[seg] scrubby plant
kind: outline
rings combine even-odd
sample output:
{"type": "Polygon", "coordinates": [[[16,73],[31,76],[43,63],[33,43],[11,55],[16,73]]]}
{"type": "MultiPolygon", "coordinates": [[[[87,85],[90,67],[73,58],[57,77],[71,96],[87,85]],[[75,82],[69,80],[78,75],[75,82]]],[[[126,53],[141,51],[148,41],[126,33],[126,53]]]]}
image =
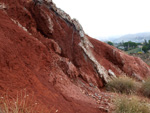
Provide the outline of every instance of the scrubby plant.
{"type": "Polygon", "coordinates": [[[122,98],[118,99],[114,102],[115,106],[115,108],[114,113],[150,113],[150,107],[148,103],[143,102],[136,97],[130,98],[124,97],[120,97],[122,98]]]}
{"type": "Polygon", "coordinates": [[[131,78],[127,77],[118,77],[120,78],[116,78],[110,81],[106,84],[106,89],[109,91],[111,91],[119,93],[123,93],[128,94],[135,93],[137,91],[138,87],[137,82],[131,78]]]}
{"type": "Polygon", "coordinates": [[[39,103],[37,103],[35,99],[33,93],[32,95],[28,95],[25,90],[23,93],[21,90],[21,93],[17,93],[17,96],[13,97],[7,94],[3,96],[0,97],[0,113],[48,113],[46,112],[44,111],[46,110],[40,109],[41,107],[39,103]]]}
{"type": "Polygon", "coordinates": [[[150,78],[149,78],[142,84],[141,91],[141,92],[144,96],[149,97],[150,97],[150,78]]]}

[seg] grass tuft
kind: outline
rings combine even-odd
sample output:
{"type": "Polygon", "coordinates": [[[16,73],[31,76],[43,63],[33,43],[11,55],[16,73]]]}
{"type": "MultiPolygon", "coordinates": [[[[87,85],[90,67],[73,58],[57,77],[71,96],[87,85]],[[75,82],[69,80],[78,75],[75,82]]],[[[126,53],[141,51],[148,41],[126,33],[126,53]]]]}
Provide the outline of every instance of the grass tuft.
{"type": "Polygon", "coordinates": [[[44,109],[40,109],[41,107],[41,106],[35,99],[34,94],[29,95],[26,93],[26,89],[25,91],[21,91],[21,93],[16,93],[18,94],[14,97],[11,97],[11,96],[7,94],[4,96],[0,97],[0,113],[47,113],[44,109]]]}
{"type": "Polygon", "coordinates": [[[109,91],[111,91],[119,93],[131,94],[136,92],[138,88],[137,82],[132,79],[133,78],[125,77],[120,77],[115,79],[111,81],[109,81],[106,85],[106,89],[109,91]]]}
{"type": "Polygon", "coordinates": [[[148,97],[150,97],[150,78],[149,78],[142,84],[141,91],[142,95],[148,97]]]}
{"type": "Polygon", "coordinates": [[[123,97],[121,98],[116,100],[115,103],[114,102],[116,108],[115,109],[114,113],[150,113],[150,107],[148,103],[143,102],[136,97],[130,98],[129,98],[125,97],[127,98],[123,97]]]}

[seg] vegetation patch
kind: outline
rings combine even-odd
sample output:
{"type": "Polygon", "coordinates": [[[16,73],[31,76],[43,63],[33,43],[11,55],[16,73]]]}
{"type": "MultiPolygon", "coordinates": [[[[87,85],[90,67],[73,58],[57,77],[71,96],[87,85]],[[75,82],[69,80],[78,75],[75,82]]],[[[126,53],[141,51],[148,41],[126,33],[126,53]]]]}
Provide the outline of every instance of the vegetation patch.
{"type": "Polygon", "coordinates": [[[119,93],[123,93],[128,94],[135,93],[137,91],[138,87],[138,83],[131,78],[127,77],[120,77],[115,79],[111,81],[109,81],[106,85],[106,89],[109,91],[111,91],[119,93]]]}
{"type": "Polygon", "coordinates": [[[142,53],[142,48],[134,48],[136,49],[132,49],[128,51],[125,51],[129,54],[134,53],[142,53]]]}
{"type": "Polygon", "coordinates": [[[149,78],[142,84],[141,91],[141,92],[144,96],[149,97],[150,97],[150,78],[149,78]]]}
{"type": "Polygon", "coordinates": [[[44,109],[41,109],[41,105],[37,102],[36,102],[33,93],[32,95],[28,95],[25,90],[24,92],[21,91],[20,95],[19,93],[15,96],[17,97],[11,97],[10,95],[6,94],[5,96],[1,96],[0,99],[0,113],[46,113],[44,109]]]}
{"type": "Polygon", "coordinates": [[[132,97],[130,98],[126,97],[122,97],[118,99],[116,99],[115,103],[114,101],[115,108],[114,113],[150,113],[150,107],[148,103],[142,101],[136,97],[132,97]]]}

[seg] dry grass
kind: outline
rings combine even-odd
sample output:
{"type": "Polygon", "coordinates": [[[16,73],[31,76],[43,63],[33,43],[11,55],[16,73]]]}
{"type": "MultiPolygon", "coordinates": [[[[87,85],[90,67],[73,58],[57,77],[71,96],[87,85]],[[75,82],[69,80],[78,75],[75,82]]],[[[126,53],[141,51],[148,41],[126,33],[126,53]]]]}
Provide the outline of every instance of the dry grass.
{"type": "Polygon", "coordinates": [[[150,97],[150,78],[149,78],[142,84],[141,91],[142,95],[148,97],[150,97]]]}
{"type": "Polygon", "coordinates": [[[119,93],[131,94],[136,92],[138,89],[138,85],[139,87],[138,83],[131,78],[127,77],[121,77],[117,78],[111,81],[106,84],[106,89],[109,91],[111,91],[119,93]]]}
{"type": "Polygon", "coordinates": [[[144,83],[137,82],[131,78],[127,77],[119,77],[121,78],[117,78],[111,81],[106,84],[106,88],[109,92],[110,91],[116,92],[116,99],[114,99],[114,102],[115,110],[114,107],[111,109],[114,109],[113,113],[150,113],[150,100],[146,97],[150,97],[150,78],[145,81],[144,83]],[[130,94],[132,95],[127,95],[130,94]],[[118,93],[120,94],[117,94],[118,93]]]}
{"type": "Polygon", "coordinates": [[[146,102],[142,101],[142,100],[135,96],[128,98],[130,97],[125,96],[123,97],[121,97],[115,100],[117,101],[114,102],[115,108],[115,109],[113,113],[150,113],[150,105],[146,102]]]}
{"type": "Polygon", "coordinates": [[[17,97],[11,97],[11,96],[7,94],[4,96],[0,98],[0,113],[47,113],[44,109],[40,109],[41,107],[39,103],[38,105],[38,101],[37,103],[34,97],[34,94],[30,95],[27,94],[26,91],[22,91],[15,96],[17,97]]]}

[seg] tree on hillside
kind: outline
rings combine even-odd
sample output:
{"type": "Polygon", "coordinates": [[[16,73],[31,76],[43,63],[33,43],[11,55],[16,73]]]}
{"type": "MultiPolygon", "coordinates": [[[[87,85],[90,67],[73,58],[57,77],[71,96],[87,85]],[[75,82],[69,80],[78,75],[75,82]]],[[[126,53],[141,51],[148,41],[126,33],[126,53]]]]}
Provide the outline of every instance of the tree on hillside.
{"type": "Polygon", "coordinates": [[[110,41],[109,41],[106,43],[113,46],[114,44],[110,41]]]}
{"type": "Polygon", "coordinates": [[[144,45],[148,45],[148,44],[147,40],[144,40],[144,45]]]}
{"type": "Polygon", "coordinates": [[[148,50],[150,50],[150,39],[148,42],[148,50]]]}
{"type": "Polygon", "coordinates": [[[148,48],[145,44],[142,48],[142,49],[146,54],[148,50],[148,48]]]}
{"type": "Polygon", "coordinates": [[[129,41],[124,43],[123,44],[123,45],[126,51],[130,49],[133,49],[137,47],[137,43],[129,41]]]}
{"type": "Polygon", "coordinates": [[[150,40],[149,39],[148,44],[150,44],[150,40]]]}
{"type": "Polygon", "coordinates": [[[142,43],[137,43],[137,45],[142,45],[142,43]]]}
{"type": "Polygon", "coordinates": [[[147,51],[150,50],[150,39],[147,43],[147,40],[145,40],[143,45],[144,45],[142,48],[142,49],[145,53],[149,52],[147,51]]]}

